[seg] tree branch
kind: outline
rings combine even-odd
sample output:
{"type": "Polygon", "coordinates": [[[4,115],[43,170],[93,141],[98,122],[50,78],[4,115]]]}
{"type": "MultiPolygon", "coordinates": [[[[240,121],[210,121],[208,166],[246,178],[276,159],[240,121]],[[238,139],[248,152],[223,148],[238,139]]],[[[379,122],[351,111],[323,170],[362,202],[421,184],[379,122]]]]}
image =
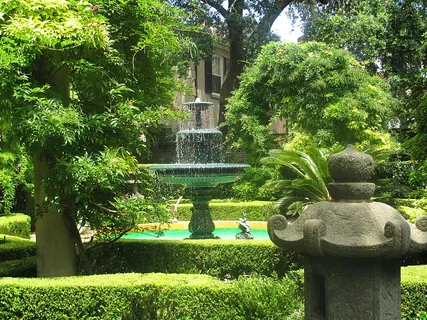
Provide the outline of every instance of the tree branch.
{"type": "Polygon", "coordinates": [[[212,7],[225,19],[227,18],[228,14],[227,10],[218,2],[214,0],[201,0],[205,3],[211,6],[212,7]]]}
{"type": "Polygon", "coordinates": [[[92,204],[101,209],[111,213],[118,213],[118,211],[109,209],[103,206],[91,201],[92,204]]]}
{"type": "Polygon", "coordinates": [[[264,15],[264,16],[258,24],[257,26],[249,36],[248,41],[252,41],[254,37],[258,35],[269,32],[270,29],[274,22],[277,18],[282,12],[293,0],[276,0],[275,3],[276,5],[276,9],[270,11],[264,15]]]}
{"type": "MultiPolygon", "coordinates": [[[[86,252],[91,251],[95,248],[103,246],[107,246],[112,244],[116,242],[122,238],[122,236],[131,231],[134,228],[129,228],[123,231],[118,235],[108,241],[98,242],[92,245],[86,249],[86,252]]],[[[90,243],[93,241],[91,240],[92,241],[88,243],[90,243]]]]}

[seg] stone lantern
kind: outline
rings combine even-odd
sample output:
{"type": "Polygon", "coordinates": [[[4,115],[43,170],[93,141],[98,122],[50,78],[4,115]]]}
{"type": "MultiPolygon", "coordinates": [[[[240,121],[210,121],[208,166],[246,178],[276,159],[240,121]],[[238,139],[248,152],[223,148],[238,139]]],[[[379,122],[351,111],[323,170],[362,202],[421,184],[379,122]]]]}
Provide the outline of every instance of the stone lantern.
{"type": "Polygon", "coordinates": [[[268,222],[268,230],[270,238],[278,247],[303,252],[305,256],[304,260],[305,320],[399,320],[401,311],[400,268],[401,257],[410,252],[418,252],[427,249],[427,216],[419,217],[414,225],[407,222],[398,211],[386,204],[370,201],[375,189],[375,184],[367,182],[375,166],[372,157],[357,151],[350,145],[342,152],[331,156],[329,160],[329,170],[334,182],[329,184],[328,189],[333,200],[316,203],[307,207],[295,221],[290,224],[283,215],[273,215],[268,222]]]}

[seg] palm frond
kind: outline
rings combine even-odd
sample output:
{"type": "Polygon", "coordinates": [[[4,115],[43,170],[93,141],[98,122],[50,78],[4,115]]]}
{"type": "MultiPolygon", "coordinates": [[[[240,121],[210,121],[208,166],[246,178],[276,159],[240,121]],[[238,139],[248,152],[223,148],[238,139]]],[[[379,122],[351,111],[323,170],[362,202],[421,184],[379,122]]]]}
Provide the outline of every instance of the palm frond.
{"type": "Polygon", "coordinates": [[[279,149],[270,150],[269,155],[260,161],[265,166],[270,167],[280,172],[282,168],[287,168],[294,175],[294,179],[287,179],[279,174],[278,179],[268,182],[267,186],[274,188],[275,192],[283,196],[278,200],[277,205],[282,212],[299,212],[307,205],[314,202],[328,200],[329,198],[329,193],[327,189],[327,184],[333,180],[330,178],[326,156],[319,150],[314,148],[310,148],[304,151],[279,149]]]}

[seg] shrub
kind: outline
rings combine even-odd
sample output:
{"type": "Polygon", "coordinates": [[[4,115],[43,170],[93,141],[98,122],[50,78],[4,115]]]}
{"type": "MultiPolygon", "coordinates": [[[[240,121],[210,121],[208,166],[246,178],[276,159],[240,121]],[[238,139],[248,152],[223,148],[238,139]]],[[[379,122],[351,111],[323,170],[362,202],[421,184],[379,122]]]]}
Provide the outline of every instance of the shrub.
{"type": "Polygon", "coordinates": [[[0,277],[36,277],[37,275],[36,256],[32,256],[17,260],[11,260],[5,261],[0,263],[0,277]]]}
{"type": "Polygon", "coordinates": [[[414,223],[417,218],[421,216],[426,214],[427,208],[427,198],[423,198],[425,199],[395,199],[394,201],[394,205],[397,210],[401,212],[404,218],[408,220],[412,223],[414,223]]]}
{"type": "Polygon", "coordinates": [[[6,243],[0,243],[0,263],[8,260],[17,260],[28,257],[36,255],[36,244],[32,241],[12,236],[0,234],[0,240],[6,239],[6,243]]]}
{"type": "Polygon", "coordinates": [[[0,278],[0,318],[5,319],[132,319],[160,319],[164,320],[189,319],[200,319],[219,320],[228,319],[239,320],[262,319],[286,319],[300,307],[302,299],[298,285],[291,279],[264,279],[260,278],[242,279],[229,283],[204,275],[154,274],[119,274],[82,277],[25,279],[0,278]]]}
{"type": "MultiPolygon", "coordinates": [[[[210,204],[212,220],[237,220],[243,217],[243,213],[246,212],[249,221],[267,221],[269,217],[277,213],[274,202],[262,201],[254,201],[250,202],[228,203],[219,203],[211,202],[210,204]]],[[[192,212],[192,204],[184,204],[186,203],[178,205],[178,220],[185,221],[190,220],[192,212]]]]}
{"type": "Polygon", "coordinates": [[[7,235],[10,235],[28,239],[30,238],[31,228],[31,217],[20,213],[10,215],[6,216],[0,216],[0,233],[7,235]]]}
{"type": "Polygon", "coordinates": [[[427,310],[427,266],[412,266],[402,268],[402,312],[401,319],[405,320],[414,319],[424,319],[420,317],[420,312],[427,310]]]}
{"type": "Polygon", "coordinates": [[[254,273],[270,276],[276,272],[281,278],[288,271],[302,268],[302,256],[292,251],[286,251],[274,245],[270,241],[254,240],[247,241],[225,240],[181,240],[177,241],[167,240],[137,240],[123,239],[115,243],[105,246],[101,246],[87,252],[93,264],[94,273],[123,273],[130,272],[145,273],[150,272],[206,274],[222,278],[236,278],[240,275],[246,275],[254,273]]]}

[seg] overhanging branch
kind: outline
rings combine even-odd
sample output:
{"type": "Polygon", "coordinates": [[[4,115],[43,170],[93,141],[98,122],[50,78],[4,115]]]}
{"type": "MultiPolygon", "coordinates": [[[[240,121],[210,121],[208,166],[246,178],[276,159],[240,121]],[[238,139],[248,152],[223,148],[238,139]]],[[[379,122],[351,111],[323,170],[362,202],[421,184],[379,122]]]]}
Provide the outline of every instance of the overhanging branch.
{"type": "Polygon", "coordinates": [[[271,27],[277,18],[282,12],[293,0],[278,0],[276,1],[275,2],[276,8],[273,9],[266,13],[262,19],[260,21],[257,26],[249,36],[248,41],[250,41],[254,39],[254,37],[261,35],[264,33],[268,33],[271,28],[271,27]]]}
{"type": "Polygon", "coordinates": [[[213,8],[225,19],[227,18],[228,14],[227,10],[220,4],[220,2],[213,0],[201,0],[205,3],[209,5],[213,8]]]}

